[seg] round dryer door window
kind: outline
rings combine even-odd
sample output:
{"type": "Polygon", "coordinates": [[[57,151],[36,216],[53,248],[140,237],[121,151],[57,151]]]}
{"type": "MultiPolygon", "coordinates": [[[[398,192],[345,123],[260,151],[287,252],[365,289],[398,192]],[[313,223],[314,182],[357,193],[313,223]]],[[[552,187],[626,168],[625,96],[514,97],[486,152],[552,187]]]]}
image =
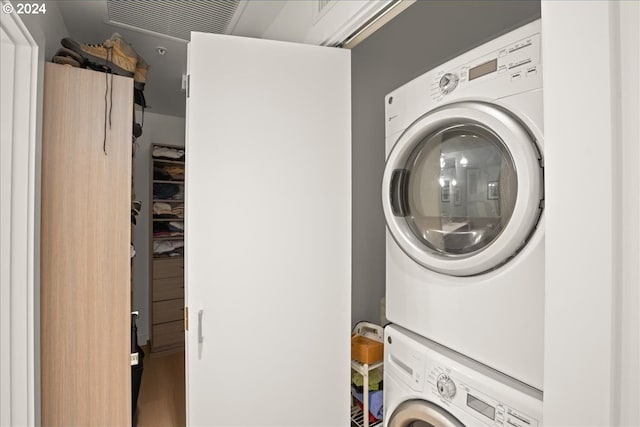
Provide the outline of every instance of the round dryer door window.
{"type": "Polygon", "coordinates": [[[509,260],[524,246],[536,227],[543,207],[543,172],[536,143],[524,125],[505,110],[493,104],[477,102],[459,102],[436,109],[415,121],[399,138],[388,157],[383,178],[383,207],[388,228],[395,241],[406,254],[424,267],[445,274],[460,276],[476,275],[495,269],[509,260]]]}

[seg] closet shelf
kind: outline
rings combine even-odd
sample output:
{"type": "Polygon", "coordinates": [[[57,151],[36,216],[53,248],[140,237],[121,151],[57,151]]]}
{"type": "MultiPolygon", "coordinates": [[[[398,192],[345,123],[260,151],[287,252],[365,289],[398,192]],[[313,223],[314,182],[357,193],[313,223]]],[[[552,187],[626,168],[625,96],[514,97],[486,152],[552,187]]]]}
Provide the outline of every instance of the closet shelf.
{"type": "Polygon", "coordinates": [[[170,164],[183,165],[185,164],[184,160],[172,160],[157,158],[154,157],[152,158],[155,163],[165,163],[170,164]]]}
{"type": "Polygon", "coordinates": [[[159,202],[176,203],[184,203],[184,199],[153,199],[152,202],[159,202]]]}
{"type": "Polygon", "coordinates": [[[153,181],[154,185],[155,183],[162,184],[184,184],[185,181],[183,180],[158,180],[154,179],[153,181]]]}
{"type": "Polygon", "coordinates": [[[167,259],[183,260],[184,258],[184,256],[173,256],[157,254],[154,254],[153,256],[153,260],[169,260],[167,259]]]}
{"type": "MultiPolygon", "coordinates": [[[[351,363],[351,370],[361,374],[363,378],[363,397],[362,408],[358,405],[357,400],[353,395],[351,398],[351,425],[359,427],[372,427],[382,424],[382,419],[374,421],[369,419],[370,405],[370,401],[369,380],[371,371],[384,368],[384,360],[371,363],[364,363],[352,358],[351,363]]],[[[362,336],[382,343],[384,335],[383,328],[379,325],[363,321],[357,323],[353,331],[354,335],[362,336]]]]}
{"type": "Polygon", "coordinates": [[[153,221],[156,222],[184,222],[184,218],[155,218],[154,216],[153,221]]]}
{"type": "Polygon", "coordinates": [[[351,361],[351,368],[357,372],[364,375],[364,374],[368,372],[384,365],[384,362],[382,361],[371,364],[365,364],[353,359],[351,361]]]}
{"type": "Polygon", "coordinates": [[[363,427],[368,423],[369,427],[377,426],[382,424],[382,420],[378,420],[374,422],[365,421],[364,417],[365,417],[363,410],[355,405],[351,407],[351,418],[352,426],[363,427]]]}
{"type": "Polygon", "coordinates": [[[156,240],[184,240],[184,235],[174,236],[155,236],[154,234],[153,239],[156,240]]]}

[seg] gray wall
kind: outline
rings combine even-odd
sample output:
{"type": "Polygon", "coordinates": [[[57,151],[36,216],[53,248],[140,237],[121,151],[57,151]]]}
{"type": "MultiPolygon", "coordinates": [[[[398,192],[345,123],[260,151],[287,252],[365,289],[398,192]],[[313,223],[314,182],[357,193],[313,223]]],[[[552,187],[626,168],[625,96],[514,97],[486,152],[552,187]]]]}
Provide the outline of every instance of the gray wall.
{"type": "Polygon", "coordinates": [[[501,34],[540,17],[540,1],[454,1],[434,1],[420,0],[352,50],[353,218],[353,241],[352,320],[354,324],[361,320],[380,322],[379,302],[385,293],[385,225],[380,203],[382,174],[384,166],[384,96],[389,92],[442,63],[501,34]]]}

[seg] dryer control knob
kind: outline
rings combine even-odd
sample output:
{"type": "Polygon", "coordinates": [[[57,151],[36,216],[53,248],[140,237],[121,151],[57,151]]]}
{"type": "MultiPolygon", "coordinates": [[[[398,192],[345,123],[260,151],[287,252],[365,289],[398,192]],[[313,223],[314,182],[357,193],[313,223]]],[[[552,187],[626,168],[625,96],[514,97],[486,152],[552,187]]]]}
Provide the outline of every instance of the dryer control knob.
{"type": "Polygon", "coordinates": [[[450,93],[456,88],[458,84],[459,78],[456,74],[451,73],[447,73],[442,76],[439,83],[439,87],[442,94],[445,95],[450,93]]]}
{"type": "Polygon", "coordinates": [[[456,392],[456,386],[453,380],[446,374],[443,374],[438,377],[437,384],[437,388],[439,393],[443,398],[450,399],[455,396],[456,392]]]}

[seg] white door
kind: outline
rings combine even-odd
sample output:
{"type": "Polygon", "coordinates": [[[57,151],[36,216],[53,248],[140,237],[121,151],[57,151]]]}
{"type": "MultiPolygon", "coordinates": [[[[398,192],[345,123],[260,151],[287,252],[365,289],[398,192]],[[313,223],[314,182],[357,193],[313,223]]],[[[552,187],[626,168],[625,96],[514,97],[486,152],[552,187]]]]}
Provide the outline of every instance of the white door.
{"type": "Polygon", "coordinates": [[[34,349],[35,332],[34,317],[34,296],[36,292],[34,267],[38,262],[38,248],[35,235],[37,229],[36,188],[36,134],[38,47],[17,13],[8,13],[13,9],[10,3],[2,2],[3,12],[0,16],[0,104],[0,201],[0,332],[0,426],[35,426],[35,388],[37,382],[34,370],[37,354],[34,349]]]}
{"type": "Polygon", "coordinates": [[[344,426],[349,424],[349,389],[351,242],[350,53],[346,50],[239,37],[193,33],[189,47],[188,65],[190,82],[187,104],[186,221],[186,296],[189,315],[187,338],[187,424],[191,426],[344,426]]]}

